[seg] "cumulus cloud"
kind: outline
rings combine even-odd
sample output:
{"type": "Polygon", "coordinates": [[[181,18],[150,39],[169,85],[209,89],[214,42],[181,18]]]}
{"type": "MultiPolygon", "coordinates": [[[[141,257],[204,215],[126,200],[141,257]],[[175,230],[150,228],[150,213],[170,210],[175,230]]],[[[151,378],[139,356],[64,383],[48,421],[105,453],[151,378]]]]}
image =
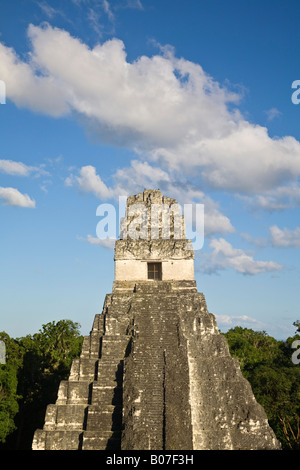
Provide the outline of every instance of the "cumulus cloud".
{"type": "Polygon", "coordinates": [[[91,192],[99,198],[107,198],[109,194],[109,190],[105,184],[101,179],[99,175],[96,174],[96,169],[92,166],[88,165],[81,168],[80,175],[77,179],[79,189],[86,192],[91,192]]]}
{"type": "Polygon", "coordinates": [[[3,172],[10,175],[16,175],[27,176],[29,175],[31,170],[28,166],[21,162],[17,162],[9,160],[5,160],[1,159],[0,162],[0,172],[3,172]]]}
{"type": "Polygon", "coordinates": [[[35,206],[35,201],[30,198],[27,194],[23,194],[16,189],[11,187],[0,187],[0,199],[2,199],[3,200],[5,205],[13,206],[17,206],[27,208],[34,208],[35,206]]]}
{"type": "Polygon", "coordinates": [[[270,232],[271,244],[276,247],[285,247],[300,248],[300,227],[296,227],[294,230],[286,229],[288,228],[281,229],[275,225],[270,228],[270,232]]]}
{"type": "Polygon", "coordinates": [[[200,264],[199,269],[207,273],[214,273],[229,268],[239,273],[244,274],[254,275],[266,272],[279,271],[284,267],[273,261],[257,261],[252,256],[241,249],[236,249],[227,241],[223,238],[219,239],[212,239],[209,245],[212,250],[209,254],[202,254],[199,256],[200,264]]]}
{"type": "Polygon", "coordinates": [[[66,100],[65,92],[57,81],[53,76],[37,75],[33,65],[20,60],[13,49],[5,46],[0,43],[0,72],[1,78],[6,84],[6,88],[7,98],[11,99],[17,106],[26,107],[34,111],[42,112],[55,117],[60,116],[69,112],[69,107],[66,100]]]}
{"type": "Polygon", "coordinates": [[[105,199],[109,197],[110,191],[105,184],[101,179],[99,175],[96,174],[96,168],[90,165],[88,165],[81,168],[78,176],[72,175],[66,178],[65,183],[68,186],[72,186],[75,184],[77,185],[78,189],[84,192],[90,192],[100,199],[105,199]]]}
{"type": "Polygon", "coordinates": [[[28,176],[32,173],[35,173],[37,175],[47,175],[50,174],[41,167],[39,167],[29,166],[21,162],[16,162],[16,161],[0,159],[0,172],[15,176],[28,176]]]}
{"type": "Polygon", "coordinates": [[[294,208],[300,206],[300,189],[299,184],[295,183],[285,186],[280,186],[271,190],[266,191],[264,194],[259,194],[250,196],[248,195],[237,195],[245,202],[247,206],[254,210],[264,210],[270,212],[282,211],[289,208],[294,208]]]}
{"type": "Polygon", "coordinates": [[[95,132],[102,140],[128,146],[148,161],[158,162],[163,169],[181,174],[197,176],[202,184],[210,187],[249,194],[268,191],[291,182],[295,182],[300,174],[300,144],[294,137],[270,138],[267,128],[248,122],[237,109],[240,96],[219,84],[203,70],[201,66],[183,58],[177,58],[171,48],[164,48],[161,54],[150,57],[142,56],[129,63],[123,42],[117,39],[110,40],[91,48],[65,31],[45,25],[41,27],[30,25],[28,32],[32,47],[28,62],[21,61],[13,50],[0,44],[0,75],[7,84],[7,97],[22,106],[54,116],[61,116],[73,112],[89,130],[95,132]]]}
{"type": "Polygon", "coordinates": [[[241,237],[246,240],[246,241],[255,245],[259,248],[263,248],[269,246],[277,248],[300,248],[300,227],[296,227],[296,228],[292,230],[287,228],[281,229],[276,225],[274,225],[269,228],[269,236],[265,237],[254,237],[246,233],[240,233],[241,237]]]}

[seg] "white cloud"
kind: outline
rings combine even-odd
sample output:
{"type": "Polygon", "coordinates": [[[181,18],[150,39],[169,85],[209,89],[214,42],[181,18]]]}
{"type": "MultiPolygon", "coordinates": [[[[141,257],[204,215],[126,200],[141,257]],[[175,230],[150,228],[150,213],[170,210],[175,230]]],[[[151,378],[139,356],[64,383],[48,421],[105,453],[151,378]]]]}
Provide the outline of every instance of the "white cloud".
{"type": "Polygon", "coordinates": [[[91,244],[94,245],[99,245],[109,249],[113,249],[115,245],[116,240],[107,238],[108,239],[102,239],[95,237],[90,236],[92,235],[87,235],[87,237],[86,241],[91,244]]]}
{"type": "Polygon", "coordinates": [[[300,227],[296,227],[293,231],[286,228],[282,229],[275,225],[270,228],[271,244],[276,247],[287,247],[300,248],[300,227]]]}
{"type": "Polygon", "coordinates": [[[97,45],[92,49],[65,31],[48,26],[38,27],[30,25],[28,33],[32,46],[29,63],[22,62],[12,49],[0,44],[0,76],[7,84],[7,97],[19,105],[55,116],[73,112],[84,122],[88,129],[98,134],[101,139],[111,143],[125,145],[133,149],[148,161],[160,162],[162,169],[181,175],[192,175],[210,187],[249,194],[264,193],[297,180],[300,175],[300,144],[294,137],[271,138],[266,128],[248,122],[236,108],[240,97],[215,81],[198,65],[182,58],[177,59],[170,48],[164,48],[164,54],[150,57],[143,56],[131,63],[127,61],[124,43],[116,38],[97,45]]]}
{"type": "Polygon", "coordinates": [[[49,5],[46,1],[41,1],[43,2],[37,2],[37,4],[43,12],[47,17],[52,19],[54,16],[58,15],[65,16],[63,12],[60,10],[56,9],[49,5]]]}
{"type": "Polygon", "coordinates": [[[104,10],[107,15],[107,16],[110,21],[114,21],[114,15],[111,9],[110,2],[109,4],[108,0],[102,0],[102,5],[104,10]]]}
{"type": "Polygon", "coordinates": [[[16,206],[30,208],[34,208],[35,206],[35,201],[30,198],[27,194],[23,194],[16,189],[15,188],[7,187],[0,187],[0,199],[2,199],[3,200],[5,205],[16,206]]]}
{"type": "Polygon", "coordinates": [[[31,168],[21,162],[17,162],[9,160],[2,160],[4,159],[0,160],[0,172],[3,172],[7,174],[14,175],[27,176],[31,173],[31,168]]]}
{"type": "Polygon", "coordinates": [[[205,272],[210,273],[218,272],[218,271],[229,268],[234,270],[239,273],[244,274],[256,275],[256,274],[281,270],[284,267],[273,261],[256,261],[252,256],[241,249],[233,248],[231,244],[223,238],[219,239],[212,239],[209,245],[212,250],[209,254],[200,254],[200,269],[205,272]]]}
{"type": "Polygon", "coordinates": [[[7,47],[0,43],[0,72],[1,78],[6,84],[7,98],[10,98],[17,106],[26,107],[34,111],[42,112],[57,117],[68,113],[70,109],[67,103],[65,94],[66,90],[62,90],[60,85],[54,77],[48,76],[37,75],[33,66],[21,61],[17,56],[13,49],[7,47]]]}
{"type": "Polygon", "coordinates": [[[260,248],[271,246],[278,248],[300,248],[300,227],[296,227],[293,231],[287,228],[281,229],[276,225],[274,225],[269,228],[270,236],[268,237],[254,237],[246,233],[241,233],[240,236],[248,242],[253,244],[260,248]]]}
{"type": "Polygon", "coordinates": [[[260,321],[252,317],[250,317],[246,315],[234,315],[232,316],[228,315],[224,315],[220,314],[222,315],[215,315],[216,317],[217,322],[219,326],[221,325],[227,327],[231,327],[238,326],[254,328],[262,328],[266,327],[266,325],[260,321]]]}
{"type": "Polygon", "coordinates": [[[256,247],[261,248],[263,248],[269,245],[269,241],[267,238],[263,237],[259,237],[253,236],[247,233],[240,233],[241,238],[245,240],[249,243],[256,245],[256,247]]]}
{"type": "Polygon", "coordinates": [[[204,226],[205,232],[205,236],[209,237],[213,235],[218,234],[233,233],[235,230],[229,218],[225,215],[221,213],[219,209],[218,204],[211,199],[206,196],[203,200],[205,212],[204,226]]]}
{"type": "Polygon", "coordinates": [[[88,165],[81,168],[78,176],[72,175],[66,178],[65,183],[68,186],[73,186],[75,183],[79,189],[84,192],[90,192],[100,199],[107,199],[110,195],[110,191],[105,184],[101,179],[99,175],[96,174],[96,168],[90,165],[88,165]]]}
{"type": "Polygon", "coordinates": [[[29,166],[21,162],[11,161],[13,160],[7,160],[1,159],[0,162],[0,172],[15,176],[28,176],[32,173],[34,173],[39,176],[40,175],[47,175],[50,174],[41,167],[39,167],[29,166]]]}
{"type": "Polygon", "coordinates": [[[234,327],[239,326],[243,328],[247,328],[252,329],[256,331],[263,331],[267,332],[267,334],[279,339],[286,338],[291,335],[291,328],[274,322],[269,323],[246,315],[231,315],[221,314],[219,315],[215,314],[218,326],[221,331],[225,332],[234,327]]]}
{"type": "Polygon", "coordinates": [[[274,107],[266,111],[265,112],[267,116],[267,119],[271,121],[271,120],[275,119],[275,118],[280,116],[282,113],[276,108],[274,107]]]}
{"type": "Polygon", "coordinates": [[[252,196],[236,195],[245,202],[247,206],[254,210],[264,210],[270,212],[278,211],[282,211],[289,208],[300,207],[300,186],[296,183],[285,186],[280,186],[272,190],[267,191],[263,194],[259,194],[252,196]]]}
{"type": "Polygon", "coordinates": [[[148,162],[144,162],[137,160],[132,160],[129,167],[125,167],[117,170],[113,176],[114,184],[114,192],[117,196],[122,195],[131,194],[133,190],[135,192],[142,191],[146,188],[162,189],[163,188],[167,190],[167,188],[171,182],[171,179],[169,173],[160,168],[152,166],[148,162]]]}

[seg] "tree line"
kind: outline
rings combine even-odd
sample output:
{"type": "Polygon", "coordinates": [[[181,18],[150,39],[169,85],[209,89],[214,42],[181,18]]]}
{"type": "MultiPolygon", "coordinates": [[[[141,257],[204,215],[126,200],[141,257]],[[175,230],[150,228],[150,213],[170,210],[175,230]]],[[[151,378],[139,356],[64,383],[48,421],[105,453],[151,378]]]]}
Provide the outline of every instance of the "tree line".
{"type": "Polygon", "coordinates": [[[0,366],[0,449],[19,450],[31,449],[33,435],[35,430],[43,427],[47,404],[55,403],[60,381],[68,378],[70,370],[72,359],[80,355],[83,338],[79,333],[80,325],[69,320],[61,320],[43,325],[41,330],[36,334],[14,339],[4,332],[0,333],[0,339],[5,343],[6,355],[6,362],[0,366]]]}
{"type": "MultiPolygon", "coordinates": [[[[0,333],[0,340],[5,344],[6,360],[0,366],[0,450],[30,450],[34,431],[43,426],[47,404],[55,403],[60,381],[68,378],[72,360],[80,355],[83,338],[80,334],[80,325],[69,320],[62,320],[43,325],[41,330],[36,334],[14,339],[4,332],[0,333]]],[[[250,383],[257,401],[264,407],[270,424],[285,450],[300,450],[300,361],[291,360],[295,355],[295,344],[300,345],[300,321],[294,323],[296,329],[295,335],[284,341],[278,341],[265,332],[239,327],[232,328],[225,333],[232,356],[237,357],[243,374],[250,383]]]]}
{"type": "Polygon", "coordinates": [[[250,382],[255,398],[264,408],[271,426],[284,450],[300,450],[300,333],[300,321],[292,323],[296,328],[296,334],[285,341],[279,341],[270,336],[265,332],[239,327],[234,328],[225,333],[231,354],[238,358],[243,375],[250,382]]]}

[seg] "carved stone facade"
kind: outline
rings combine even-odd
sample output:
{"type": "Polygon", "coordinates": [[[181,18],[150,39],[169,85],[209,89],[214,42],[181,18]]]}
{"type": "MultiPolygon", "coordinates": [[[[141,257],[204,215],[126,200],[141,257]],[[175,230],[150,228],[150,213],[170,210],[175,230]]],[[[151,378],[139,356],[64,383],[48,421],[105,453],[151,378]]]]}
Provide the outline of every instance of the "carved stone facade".
{"type": "Polygon", "coordinates": [[[128,198],[126,216],[121,222],[121,235],[115,246],[115,281],[134,280],[148,280],[148,264],[152,262],[161,262],[161,280],[194,280],[194,255],[191,242],[185,238],[184,220],[181,209],[176,200],[163,196],[159,190],[145,190],[144,192],[128,198]]]}
{"type": "MultiPolygon", "coordinates": [[[[263,409],[256,401],[249,384],[243,377],[237,360],[231,357],[225,337],[219,333],[214,315],[208,312],[204,295],[198,292],[193,273],[193,253],[188,239],[176,237],[172,215],[169,239],[162,237],[162,223],[158,220],[159,238],[151,238],[149,212],[152,204],[176,204],[175,199],[165,198],[159,191],[149,190],[127,199],[127,215],[122,227],[122,239],[116,242],[115,251],[116,276],[111,294],[106,295],[102,314],[96,314],[90,335],[85,337],[80,358],[73,361],[69,379],[61,382],[56,403],[47,407],[43,429],[35,431],[32,449],[59,450],[71,449],[94,450],[108,449],[131,450],[198,450],[221,449],[280,449],[263,409]],[[147,209],[146,230],[143,236],[136,236],[130,225],[134,218],[130,210],[136,202],[147,209]]],[[[141,225],[140,208],[135,231],[145,230],[141,225]]]]}

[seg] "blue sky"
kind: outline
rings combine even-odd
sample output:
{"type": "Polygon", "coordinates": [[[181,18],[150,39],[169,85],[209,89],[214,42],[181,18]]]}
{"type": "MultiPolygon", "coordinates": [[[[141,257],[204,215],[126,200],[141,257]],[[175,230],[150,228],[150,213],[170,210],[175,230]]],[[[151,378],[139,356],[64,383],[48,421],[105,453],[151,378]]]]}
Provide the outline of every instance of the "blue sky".
{"type": "Polygon", "coordinates": [[[97,207],[103,203],[117,204],[119,195],[134,194],[146,188],[158,188],[181,203],[202,203],[205,208],[205,240],[203,248],[195,253],[197,289],[205,294],[209,310],[216,315],[221,332],[238,325],[264,331],[280,340],[294,334],[293,322],[299,319],[300,176],[300,107],[292,103],[292,82],[300,78],[298,54],[300,5],[298,1],[164,0],[72,0],[68,1],[2,0],[1,5],[0,30],[0,78],[6,87],[6,103],[0,106],[0,329],[15,337],[36,333],[47,322],[67,318],[80,323],[82,334],[89,334],[95,313],[101,313],[105,294],[111,292],[114,275],[113,250],[102,245],[96,237],[97,207]]]}

